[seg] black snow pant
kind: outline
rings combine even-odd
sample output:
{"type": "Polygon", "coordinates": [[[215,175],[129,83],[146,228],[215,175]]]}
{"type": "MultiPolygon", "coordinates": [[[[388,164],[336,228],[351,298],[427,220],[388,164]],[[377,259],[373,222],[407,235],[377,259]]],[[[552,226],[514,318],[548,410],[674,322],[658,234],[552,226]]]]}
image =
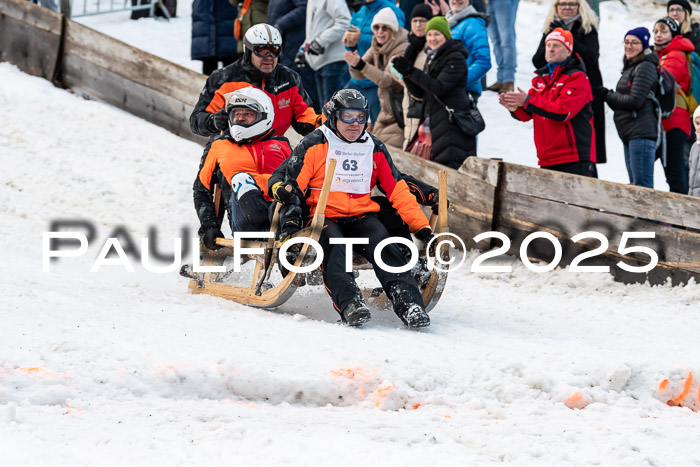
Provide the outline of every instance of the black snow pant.
{"type": "MultiPolygon", "coordinates": [[[[375,263],[374,252],[379,243],[390,236],[386,229],[374,213],[361,216],[342,218],[326,219],[319,241],[323,249],[324,258],[322,268],[324,284],[333,302],[335,309],[340,313],[347,305],[356,300],[362,300],[362,294],[355,281],[352,272],[346,272],[346,246],[341,244],[330,244],[330,238],[367,238],[370,243],[362,245],[354,245],[352,249],[363,256],[372,264],[374,271],[386,294],[392,302],[395,313],[400,317],[404,316],[410,305],[423,303],[416,281],[409,271],[401,273],[387,272],[375,263]]],[[[386,265],[394,267],[404,266],[408,262],[397,246],[392,243],[383,248],[381,258],[386,265]]]]}
{"type": "Polygon", "coordinates": [[[580,161],[576,162],[558,164],[542,167],[544,169],[567,173],[577,175],[585,176],[593,178],[598,178],[597,169],[595,163],[588,161],[580,161]]]}
{"type": "Polygon", "coordinates": [[[664,169],[670,192],[684,194],[688,194],[688,177],[685,168],[685,142],[688,137],[682,130],[678,128],[670,129],[666,134],[666,165],[664,169]]]}

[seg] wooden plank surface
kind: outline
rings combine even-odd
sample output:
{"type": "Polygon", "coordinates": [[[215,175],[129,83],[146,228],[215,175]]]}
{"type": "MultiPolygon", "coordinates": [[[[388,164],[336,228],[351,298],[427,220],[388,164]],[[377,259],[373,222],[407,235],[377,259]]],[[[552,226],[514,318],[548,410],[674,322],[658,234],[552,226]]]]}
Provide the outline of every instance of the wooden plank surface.
{"type": "Polygon", "coordinates": [[[63,69],[63,81],[66,85],[131,113],[187,139],[204,144],[206,139],[193,134],[189,126],[189,115],[192,109],[185,104],[157,90],[133,82],[121,76],[72,54],[65,54],[63,69]]]}
{"type": "MultiPolygon", "coordinates": [[[[547,231],[560,239],[562,246],[573,245],[569,238],[587,231],[596,231],[602,233],[609,241],[608,254],[621,260],[618,250],[623,232],[655,232],[656,238],[652,240],[634,240],[631,245],[649,246],[658,254],[659,262],[670,268],[680,268],[692,273],[700,273],[700,234],[693,232],[635,218],[587,209],[581,207],[514,193],[508,193],[504,201],[499,221],[499,230],[512,228],[525,232],[547,231]]],[[[598,242],[593,239],[588,239],[589,246],[598,247],[598,242]]],[[[646,261],[648,257],[644,255],[638,255],[639,261],[646,261]]],[[[511,251],[518,256],[518,251],[511,251]]]]}
{"type": "Polygon", "coordinates": [[[65,53],[82,59],[142,86],[156,90],[169,98],[182,102],[191,112],[206,81],[206,76],[200,74],[128,45],[73,21],[68,21],[66,26],[65,53]]]}
{"type": "Polygon", "coordinates": [[[59,14],[45,8],[39,7],[25,0],[19,4],[14,0],[3,0],[0,4],[0,61],[7,61],[16,65],[23,71],[32,75],[42,77],[49,80],[53,78],[60,46],[61,18],[59,14]]]}
{"type": "Polygon", "coordinates": [[[4,16],[18,20],[36,29],[55,35],[60,35],[61,27],[61,14],[47,8],[41,7],[33,3],[26,0],[2,0],[0,3],[0,16],[4,16]]]}
{"type": "Polygon", "coordinates": [[[638,216],[686,227],[700,229],[700,198],[588,178],[563,173],[511,164],[505,164],[506,191],[518,193],[542,199],[569,203],[596,209],[602,209],[630,216],[638,216]]]}

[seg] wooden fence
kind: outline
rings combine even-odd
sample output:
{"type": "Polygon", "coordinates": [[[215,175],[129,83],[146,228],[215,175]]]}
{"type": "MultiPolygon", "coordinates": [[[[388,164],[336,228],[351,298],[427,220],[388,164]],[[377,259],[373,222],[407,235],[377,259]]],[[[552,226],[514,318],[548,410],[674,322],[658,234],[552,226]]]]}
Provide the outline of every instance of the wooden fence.
{"type": "MultiPolygon", "coordinates": [[[[606,266],[617,279],[629,282],[684,283],[693,278],[700,282],[700,198],[696,198],[516,165],[488,159],[471,158],[457,171],[448,168],[448,191],[450,202],[450,229],[464,240],[468,248],[488,249],[502,245],[500,240],[486,239],[475,244],[473,237],[484,232],[495,231],[504,233],[511,242],[507,253],[518,257],[524,238],[535,232],[548,232],[563,245],[560,266],[568,265],[576,256],[600,247],[599,241],[590,237],[574,243],[570,237],[589,231],[601,232],[609,242],[605,251],[580,264],[606,266]],[[656,238],[631,241],[628,246],[646,246],[658,254],[659,264],[647,273],[628,272],[617,265],[619,261],[638,267],[649,262],[649,255],[644,252],[621,254],[621,244],[624,232],[653,232],[656,238]]],[[[202,143],[206,140],[195,135],[189,130],[189,115],[207,77],[130,46],[79,24],[59,14],[23,0],[3,0],[0,4],[0,60],[12,62],[25,72],[51,80],[54,84],[74,89],[127,111],[185,138],[202,143]]],[[[392,147],[391,152],[399,169],[437,186],[437,170],[445,168],[392,147]]],[[[526,257],[551,261],[556,251],[548,239],[539,239],[532,242],[526,253],[526,257]]]]}

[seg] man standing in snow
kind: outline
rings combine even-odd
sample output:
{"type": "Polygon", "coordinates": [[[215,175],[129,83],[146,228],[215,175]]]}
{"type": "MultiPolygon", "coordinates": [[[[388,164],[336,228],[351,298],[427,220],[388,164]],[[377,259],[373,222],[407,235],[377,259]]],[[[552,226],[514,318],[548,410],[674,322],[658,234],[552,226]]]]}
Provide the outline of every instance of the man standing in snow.
{"type": "Polygon", "coordinates": [[[232,64],[213,72],[206,83],[190,117],[190,125],[193,132],[202,136],[213,137],[228,129],[228,114],[226,108],[226,95],[244,87],[253,86],[265,92],[271,98],[275,113],[275,119],[272,125],[277,135],[283,136],[291,125],[300,135],[306,135],[315,129],[320,123],[320,117],[313,109],[311,100],[303,87],[300,76],[294,71],[278,63],[282,48],[282,36],[276,28],[266,24],[256,24],[247,31],[243,39],[244,49],[244,56],[232,64]]]}
{"type": "Polygon", "coordinates": [[[542,168],[597,178],[594,132],[593,128],[592,91],[581,60],[578,55],[573,54],[573,38],[571,32],[556,27],[545,39],[545,58],[548,65],[536,71],[537,76],[532,81],[532,87],[527,94],[519,88],[517,92],[502,93],[499,97],[499,103],[508,109],[513,117],[521,121],[534,120],[534,137],[539,163],[542,168]]]}

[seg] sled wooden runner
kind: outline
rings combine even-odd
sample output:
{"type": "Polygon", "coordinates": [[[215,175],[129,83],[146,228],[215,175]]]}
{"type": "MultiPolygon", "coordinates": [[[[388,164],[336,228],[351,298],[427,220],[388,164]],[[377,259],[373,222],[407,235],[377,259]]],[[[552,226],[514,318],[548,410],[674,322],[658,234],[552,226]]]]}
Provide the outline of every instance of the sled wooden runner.
{"type": "MultiPolygon", "coordinates": [[[[257,286],[258,277],[263,270],[268,271],[272,267],[271,262],[280,245],[274,238],[270,241],[260,242],[251,241],[247,242],[241,242],[241,246],[250,247],[262,247],[268,251],[260,255],[253,255],[256,261],[254,276],[249,288],[214,282],[207,275],[201,283],[195,280],[190,280],[189,289],[195,294],[207,294],[262,308],[276,307],[286,302],[303,282],[304,274],[290,271],[282,281],[271,289],[263,291],[257,286]],[[264,265],[267,260],[268,266],[264,265]]],[[[330,158],[327,162],[325,179],[317,206],[312,220],[311,227],[308,237],[313,240],[318,241],[325,221],[324,213],[337,161],[330,158]]],[[[293,266],[300,267],[306,258],[309,247],[309,243],[304,243],[293,266]]],[[[233,246],[233,240],[219,238],[216,243],[223,246],[233,246]]],[[[216,252],[212,252],[216,258],[217,265],[221,265],[225,259],[225,255],[215,255],[216,252]]],[[[276,232],[277,222],[272,226],[271,231],[276,232]]],[[[279,219],[279,208],[276,208],[275,217],[279,219]]],[[[209,255],[204,262],[211,261],[209,255]]]]}
{"type": "MultiPolygon", "coordinates": [[[[278,227],[280,204],[275,211],[271,229],[272,238],[264,240],[241,240],[240,246],[244,248],[260,248],[262,253],[247,256],[256,261],[249,287],[238,286],[217,282],[217,273],[206,273],[189,281],[189,290],[195,294],[208,294],[256,307],[269,308],[280,306],[290,298],[296,289],[304,283],[305,273],[296,273],[291,271],[276,285],[268,290],[263,290],[275,263],[282,243],[273,239],[278,227]]],[[[438,248],[435,254],[440,256],[442,263],[437,262],[436,258],[430,258],[440,269],[434,267],[428,279],[420,289],[427,312],[437,304],[444,289],[448,273],[449,249],[443,245],[438,248]]],[[[330,158],[327,163],[326,174],[317,206],[310,226],[295,233],[291,238],[305,237],[318,242],[325,220],[324,214],[337,161],[330,158]]],[[[436,235],[448,232],[446,171],[439,171],[439,204],[438,215],[432,214],[430,220],[431,226],[436,235]]],[[[217,244],[225,247],[214,252],[202,246],[204,266],[222,265],[227,257],[233,255],[234,239],[217,238],[217,244]]],[[[365,297],[371,305],[383,308],[390,307],[390,301],[380,289],[362,291],[365,297]]],[[[301,250],[294,264],[296,267],[309,265],[315,258],[315,254],[308,251],[310,247],[308,243],[302,243],[301,250]]],[[[362,259],[363,264],[354,264],[359,269],[371,269],[371,265],[362,259]]],[[[427,259],[425,250],[420,257],[427,259]]]]}

